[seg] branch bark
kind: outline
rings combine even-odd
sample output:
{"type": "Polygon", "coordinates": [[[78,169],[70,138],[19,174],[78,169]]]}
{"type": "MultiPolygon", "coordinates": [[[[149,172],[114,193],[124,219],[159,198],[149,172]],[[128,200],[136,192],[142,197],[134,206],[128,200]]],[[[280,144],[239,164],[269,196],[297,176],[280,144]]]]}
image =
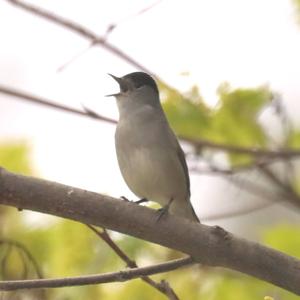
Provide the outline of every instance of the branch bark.
{"type": "Polygon", "coordinates": [[[84,276],[72,277],[49,279],[42,279],[18,280],[0,281],[0,291],[11,291],[21,289],[53,288],[88,285],[105,283],[116,282],[122,282],[145,276],[161,273],[167,272],[193,263],[193,261],[190,257],[186,257],[186,258],[174,260],[160,264],[145,267],[128,269],[122,271],[106,273],[98,275],[90,275],[84,276]]]}
{"type": "Polygon", "coordinates": [[[217,226],[213,227],[197,224],[175,216],[167,215],[157,222],[157,212],[152,209],[123,201],[107,196],[44,180],[11,173],[0,168],[0,203],[6,205],[54,215],[110,229],[155,243],[167,247],[172,248],[192,256],[195,261],[206,265],[223,267],[238,271],[262,279],[300,295],[300,261],[293,257],[251,241],[236,237],[217,226]]]}

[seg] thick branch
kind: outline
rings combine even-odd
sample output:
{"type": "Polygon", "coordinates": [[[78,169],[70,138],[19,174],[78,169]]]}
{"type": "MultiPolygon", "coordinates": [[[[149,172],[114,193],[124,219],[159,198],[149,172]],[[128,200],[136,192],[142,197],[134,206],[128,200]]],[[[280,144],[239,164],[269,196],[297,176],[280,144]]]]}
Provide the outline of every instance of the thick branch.
{"type": "Polygon", "coordinates": [[[225,267],[251,275],[284,288],[290,291],[300,295],[300,261],[283,253],[244,239],[238,238],[218,227],[211,227],[190,222],[184,219],[175,216],[167,215],[157,222],[157,212],[148,208],[116,199],[111,197],[44,180],[13,174],[1,168],[0,175],[0,203],[6,205],[37,211],[67,218],[85,223],[103,227],[113,230],[181,251],[192,256],[195,261],[205,265],[225,267]]]}

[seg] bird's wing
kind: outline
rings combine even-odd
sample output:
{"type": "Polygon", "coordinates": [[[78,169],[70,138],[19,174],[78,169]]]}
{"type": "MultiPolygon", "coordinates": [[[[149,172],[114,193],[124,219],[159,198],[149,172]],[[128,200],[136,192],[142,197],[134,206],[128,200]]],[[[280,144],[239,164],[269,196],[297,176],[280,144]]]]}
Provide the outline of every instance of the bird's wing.
{"type": "Polygon", "coordinates": [[[190,198],[190,182],[188,169],[185,157],[185,155],[178,141],[176,139],[177,143],[177,154],[179,159],[184,172],[186,182],[187,186],[188,195],[190,198]]]}
{"type": "Polygon", "coordinates": [[[173,144],[176,148],[176,153],[178,157],[183,170],[184,175],[187,188],[188,196],[189,198],[191,195],[190,186],[190,182],[189,171],[186,163],[185,156],[185,155],[179,143],[175,134],[171,128],[169,128],[169,131],[172,137],[173,144]]]}

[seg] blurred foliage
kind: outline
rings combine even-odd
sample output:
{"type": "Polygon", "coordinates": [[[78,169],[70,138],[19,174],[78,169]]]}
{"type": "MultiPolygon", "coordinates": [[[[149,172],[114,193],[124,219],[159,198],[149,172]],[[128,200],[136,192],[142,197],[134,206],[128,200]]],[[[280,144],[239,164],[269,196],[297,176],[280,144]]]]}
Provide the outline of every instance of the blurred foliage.
{"type": "MultiPolygon", "coordinates": [[[[192,87],[190,91],[183,96],[178,91],[168,88],[161,84],[162,96],[164,101],[163,105],[170,123],[178,135],[194,138],[206,139],[215,142],[239,146],[264,147],[268,146],[268,139],[263,127],[257,121],[264,108],[271,104],[272,100],[272,92],[265,86],[254,89],[245,88],[233,90],[226,82],[218,87],[218,93],[219,101],[216,107],[209,107],[203,100],[197,87],[192,87]]],[[[249,163],[252,158],[246,155],[236,154],[228,154],[229,158],[232,164],[236,164],[249,163]]]]}
{"type": "Polygon", "coordinates": [[[25,175],[30,175],[32,172],[30,163],[29,158],[29,147],[26,143],[22,142],[15,142],[9,143],[10,142],[6,143],[0,144],[0,166],[4,167],[10,171],[18,173],[21,173],[25,175]]]}
{"type": "MultiPolygon", "coordinates": [[[[43,215],[24,211],[20,212],[15,209],[0,208],[0,237],[16,240],[29,250],[39,264],[46,277],[74,276],[123,270],[126,266],[105,243],[83,224],[57,218],[48,218],[43,215]]],[[[194,138],[202,138],[217,142],[244,146],[261,147],[268,147],[269,143],[268,136],[257,120],[263,109],[271,103],[272,94],[266,86],[255,89],[231,89],[228,84],[222,84],[218,90],[219,102],[215,107],[208,106],[203,100],[197,87],[193,87],[183,97],[177,92],[161,86],[161,93],[164,100],[163,105],[172,126],[178,134],[194,138]]],[[[238,273],[204,267],[194,266],[165,274],[161,274],[151,277],[158,281],[166,279],[181,299],[217,299],[228,300],[236,299],[243,300],[262,299],[266,296],[288,300],[298,299],[294,295],[261,281],[238,273]]],[[[109,299],[152,300],[166,299],[163,295],[138,279],[129,282],[57,289],[53,289],[37,296],[35,291],[26,294],[26,299],[51,299],[60,300],[93,299],[109,299]]],[[[116,233],[110,233],[118,245],[141,266],[161,262],[181,256],[178,252],[116,233]]],[[[0,165],[12,171],[28,174],[32,171],[29,161],[29,147],[24,143],[0,145],[0,165]]],[[[300,248],[296,238],[300,229],[295,227],[281,226],[263,233],[262,240],[269,245],[290,254],[300,257],[300,248]]],[[[2,279],[24,277],[25,272],[21,254],[14,248],[8,253],[8,245],[0,244],[0,265],[5,265],[0,275],[2,279]]],[[[290,147],[300,147],[300,133],[294,129],[289,132],[288,141],[290,147]]],[[[244,156],[230,155],[230,163],[241,163],[250,159],[244,156]]],[[[13,293],[12,299],[25,299],[24,292],[13,293]]],[[[8,299],[12,294],[2,292],[3,299],[8,299]]],[[[27,276],[35,277],[34,272],[29,272],[27,276]]]]}
{"type": "Polygon", "coordinates": [[[296,9],[296,16],[298,20],[299,25],[300,23],[300,0],[292,0],[292,3],[295,5],[296,9]]]}
{"type": "Polygon", "coordinates": [[[163,101],[163,105],[171,125],[178,134],[193,138],[208,139],[212,141],[232,144],[244,146],[266,146],[266,137],[263,128],[257,123],[257,119],[264,107],[270,103],[272,99],[272,95],[267,87],[262,87],[255,89],[240,89],[232,90],[229,85],[225,83],[220,86],[218,90],[219,102],[217,106],[213,108],[209,107],[203,100],[197,87],[192,87],[190,91],[183,96],[178,91],[161,86],[163,101]]]}

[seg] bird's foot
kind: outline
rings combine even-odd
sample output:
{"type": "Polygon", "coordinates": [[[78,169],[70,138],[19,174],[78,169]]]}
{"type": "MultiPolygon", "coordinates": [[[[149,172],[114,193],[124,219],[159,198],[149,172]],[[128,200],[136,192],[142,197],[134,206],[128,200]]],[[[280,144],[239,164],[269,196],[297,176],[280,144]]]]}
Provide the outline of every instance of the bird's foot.
{"type": "Polygon", "coordinates": [[[172,197],[167,204],[168,205],[166,205],[156,211],[158,212],[157,222],[165,215],[168,213],[170,206],[174,199],[172,197]]]}
{"type": "Polygon", "coordinates": [[[143,203],[148,202],[148,199],[144,198],[139,199],[141,200],[134,201],[130,200],[124,196],[121,196],[120,198],[125,201],[134,203],[139,204],[143,203]]]}
{"type": "Polygon", "coordinates": [[[122,196],[119,198],[127,202],[131,202],[131,200],[130,200],[126,197],[124,196],[122,196]]]}
{"type": "Polygon", "coordinates": [[[134,203],[139,204],[145,203],[149,201],[149,200],[145,198],[142,198],[136,201],[134,201],[134,203]]]}

